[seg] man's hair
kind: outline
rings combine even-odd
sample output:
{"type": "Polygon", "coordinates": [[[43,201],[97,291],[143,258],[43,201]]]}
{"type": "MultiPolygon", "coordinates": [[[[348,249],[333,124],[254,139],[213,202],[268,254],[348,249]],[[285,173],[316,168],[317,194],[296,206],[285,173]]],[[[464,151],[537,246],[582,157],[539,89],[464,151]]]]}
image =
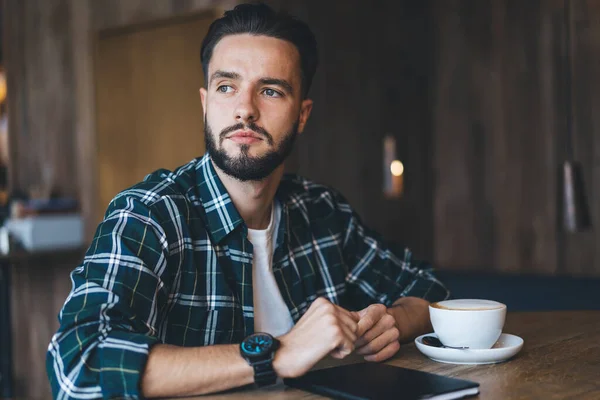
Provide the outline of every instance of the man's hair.
{"type": "Polygon", "coordinates": [[[307,24],[292,16],[282,12],[276,12],[265,4],[242,4],[237,6],[232,10],[226,11],[223,16],[212,23],[201,47],[201,62],[203,67],[206,85],[208,86],[208,68],[214,48],[221,39],[227,35],[244,34],[249,34],[257,36],[266,36],[285,40],[295,45],[300,55],[300,64],[302,75],[302,97],[307,97],[318,62],[318,56],[316,39],[307,24]]]}

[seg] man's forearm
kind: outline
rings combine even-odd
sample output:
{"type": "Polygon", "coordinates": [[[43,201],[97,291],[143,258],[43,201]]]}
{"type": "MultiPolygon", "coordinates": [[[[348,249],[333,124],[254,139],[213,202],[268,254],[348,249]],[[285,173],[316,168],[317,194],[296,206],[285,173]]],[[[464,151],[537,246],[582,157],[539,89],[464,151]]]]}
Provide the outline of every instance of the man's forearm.
{"type": "Polygon", "coordinates": [[[410,341],[421,334],[428,333],[432,331],[429,314],[429,302],[423,299],[414,297],[404,297],[395,301],[392,307],[387,309],[395,317],[400,334],[399,341],[403,343],[410,341]]]}
{"type": "Polygon", "coordinates": [[[188,348],[162,344],[157,344],[151,349],[141,383],[141,389],[144,397],[165,397],[203,394],[216,392],[253,383],[254,379],[254,373],[252,367],[240,356],[239,345],[220,345],[188,348]]]}

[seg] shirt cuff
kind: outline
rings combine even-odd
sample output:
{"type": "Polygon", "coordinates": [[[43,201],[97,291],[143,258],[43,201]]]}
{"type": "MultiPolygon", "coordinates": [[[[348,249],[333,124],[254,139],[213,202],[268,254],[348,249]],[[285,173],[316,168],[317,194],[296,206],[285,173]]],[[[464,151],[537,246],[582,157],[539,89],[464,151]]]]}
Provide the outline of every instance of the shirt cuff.
{"type": "Polygon", "coordinates": [[[113,331],[102,342],[99,346],[101,363],[100,378],[100,385],[102,389],[103,398],[108,399],[116,398],[137,399],[143,398],[141,391],[141,381],[146,365],[151,347],[160,341],[155,337],[129,332],[113,331]]]}

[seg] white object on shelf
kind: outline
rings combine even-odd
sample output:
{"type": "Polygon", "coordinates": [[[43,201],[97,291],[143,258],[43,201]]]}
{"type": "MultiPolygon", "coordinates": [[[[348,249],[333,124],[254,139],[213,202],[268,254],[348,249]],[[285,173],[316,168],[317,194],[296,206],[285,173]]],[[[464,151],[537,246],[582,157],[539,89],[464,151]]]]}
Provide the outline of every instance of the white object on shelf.
{"type": "Polygon", "coordinates": [[[2,226],[0,229],[0,254],[4,255],[8,254],[10,249],[9,244],[9,234],[8,230],[6,226],[2,226]]]}
{"type": "Polygon", "coordinates": [[[61,250],[75,248],[79,247],[83,245],[83,221],[81,215],[71,213],[69,214],[39,215],[16,219],[9,219],[6,223],[9,233],[28,251],[61,250]]]}

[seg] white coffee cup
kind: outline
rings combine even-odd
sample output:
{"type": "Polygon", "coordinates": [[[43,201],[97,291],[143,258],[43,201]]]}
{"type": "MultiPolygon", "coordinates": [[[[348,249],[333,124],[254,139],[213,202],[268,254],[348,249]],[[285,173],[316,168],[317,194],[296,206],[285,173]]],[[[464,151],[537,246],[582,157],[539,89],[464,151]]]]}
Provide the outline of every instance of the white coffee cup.
{"type": "Polygon", "coordinates": [[[475,299],[459,299],[455,300],[448,300],[434,303],[429,306],[430,317],[433,328],[440,341],[446,346],[457,347],[467,347],[471,349],[489,349],[494,345],[501,335],[506,315],[506,305],[495,301],[475,299]]]}

